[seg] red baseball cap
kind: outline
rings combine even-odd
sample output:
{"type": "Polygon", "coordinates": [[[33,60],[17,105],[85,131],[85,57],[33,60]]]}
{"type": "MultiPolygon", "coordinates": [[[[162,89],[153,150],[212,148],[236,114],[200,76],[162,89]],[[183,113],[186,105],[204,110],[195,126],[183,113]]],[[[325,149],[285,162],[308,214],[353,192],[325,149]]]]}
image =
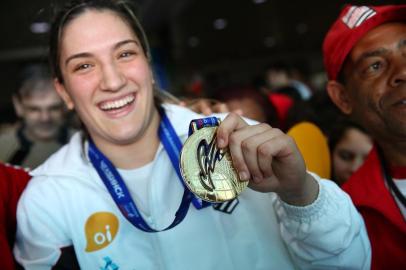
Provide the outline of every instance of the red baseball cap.
{"type": "Polygon", "coordinates": [[[372,29],[384,23],[392,21],[406,21],[406,5],[369,6],[358,6],[346,5],[340,14],[338,18],[330,28],[323,42],[323,53],[324,63],[328,76],[329,80],[336,80],[338,75],[347,56],[359,40],[372,29]]]}

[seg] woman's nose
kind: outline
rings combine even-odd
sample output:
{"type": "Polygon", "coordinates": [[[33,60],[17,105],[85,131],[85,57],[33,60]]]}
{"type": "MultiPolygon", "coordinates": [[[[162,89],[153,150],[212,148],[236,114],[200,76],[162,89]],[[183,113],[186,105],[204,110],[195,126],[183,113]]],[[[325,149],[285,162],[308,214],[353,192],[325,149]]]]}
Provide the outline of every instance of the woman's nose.
{"type": "Polygon", "coordinates": [[[125,84],[126,79],[123,73],[120,68],[115,65],[111,64],[103,68],[102,72],[101,89],[107,91],[117,91],[121,89],[125,84]]]}

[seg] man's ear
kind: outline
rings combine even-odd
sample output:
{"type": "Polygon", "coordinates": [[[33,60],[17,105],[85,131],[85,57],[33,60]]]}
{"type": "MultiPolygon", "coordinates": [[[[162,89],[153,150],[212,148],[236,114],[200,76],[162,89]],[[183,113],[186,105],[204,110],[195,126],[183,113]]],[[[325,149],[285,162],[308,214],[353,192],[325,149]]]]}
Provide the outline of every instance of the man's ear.
{"type": "Polygon", "coordinates": [[[13,95],[12,98],[13,105],[16,113],[18,117],[23,117],[23,106],[20,99],[15,95],[13,95]]]}
{"type": "Polygon", "coordinates": [[[348,115],[352,113],[353,107],[348,93],[348,89],[346,89],[344,85],[334,80],[329,80],[327,84],[327,91],[329,96],[332,101],[343,113],[348,115]]]}
{"type": "Polygon", "coordinates": [[[62,98],[66,105],[69,110],[73,110],[74,108],[74,104],[70,96],[66,90],[64,85],[57,79],[55,77],[54,82],[54,86],[57,92],[61,98],[62,98]]]}

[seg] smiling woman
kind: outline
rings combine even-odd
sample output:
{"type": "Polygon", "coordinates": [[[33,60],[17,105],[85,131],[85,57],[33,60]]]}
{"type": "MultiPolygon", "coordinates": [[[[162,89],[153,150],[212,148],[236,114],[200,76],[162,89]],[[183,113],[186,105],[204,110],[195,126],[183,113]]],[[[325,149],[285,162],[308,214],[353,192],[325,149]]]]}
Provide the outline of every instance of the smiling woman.
{"type": "Polygon", "coordinates": [[[71,22],[65,27],[60,43],[60,63],[63,82],[57,81],[56,88],[70,109],[75,108],[94,142],[104,152],[118,153],[118,149],[124,143],[133,146],[127,148],[128,154],[116,156],[112,158],[113,163],[120,168],[132,168],[144,165],[153,159],[159,142],[155,131],[159,123],[158,111],[153,104],[153,78],[149,63],[138,38],[128,26],[117,14],[110,11],[96,11],[85,13],[71,22]],[[144,152],[143,159],[137,160],[131,160],[128,155],[135,152],[144,152]],[[83,29],[83,25],[89,25],[96,21],[100,22],[95,27],[83,29]]]}
{"type": "MultiPolygon", "coordinates": [[[[251,269],[253,264],[265,269],[285,269],[338,266],[361,269],[369,267],[369,244],[361,219],[348,198],[336,185],[306,172],[304,162],[293,140],[284,133],[265,124],[249,125],[237,114],[222,115],[222,122],[214,121],[218,125],[216,146],[229,154],[239,181],[247,181],[250,188],[243,191],[237,199],[214,205],[200,200],[185,187],[179,167],[179,155],[182,144],[188,138],[188,126],[191,120],[203,117],[183,107],[159,103],[150,64],[149,50],[142,30],[129,4],[120,0],[83,0],[72,2],[58,14],[52,27],[50,49],[55,78],[55,87],[69,108],[76,110],[88,133],[87,137],[82,133],[76,134],[67,145],[33,173],[34,177],[21,199],[18,210],[18,229],[15,253],[17,261],[27,269],[36,268],[47,269],[54,268],[74,269],[77,261],[81,269],[105,269],[112,266],[122,269],[251,269]],[[340,239],[332,244],[330,239],[340,239]]],[[[190,160],[195,157],[192,143],[190,160]]],[[[192,171],[191,175],[199,176],[199,170],[192,171]]],[[[210,167],[210,174],[215,176],[214,168],[210,167]]]]}

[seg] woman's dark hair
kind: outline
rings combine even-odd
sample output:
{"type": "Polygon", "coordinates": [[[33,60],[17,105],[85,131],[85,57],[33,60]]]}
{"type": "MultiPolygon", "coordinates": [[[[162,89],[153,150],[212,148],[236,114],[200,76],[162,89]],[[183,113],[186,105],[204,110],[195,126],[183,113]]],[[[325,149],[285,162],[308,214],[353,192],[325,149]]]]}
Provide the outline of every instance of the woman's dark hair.
{"type": "Polygon", "coordinates": [[[349,129],[355,129],[363,133],[368,135],[368,132],[360,125],[347,118],[341,117],[334,123],[334,124],[331,129],[329,134],[328,135],[328,140],[329,148],[332,154],[337,145],[343,138],[343,137],[349,129]]]}

